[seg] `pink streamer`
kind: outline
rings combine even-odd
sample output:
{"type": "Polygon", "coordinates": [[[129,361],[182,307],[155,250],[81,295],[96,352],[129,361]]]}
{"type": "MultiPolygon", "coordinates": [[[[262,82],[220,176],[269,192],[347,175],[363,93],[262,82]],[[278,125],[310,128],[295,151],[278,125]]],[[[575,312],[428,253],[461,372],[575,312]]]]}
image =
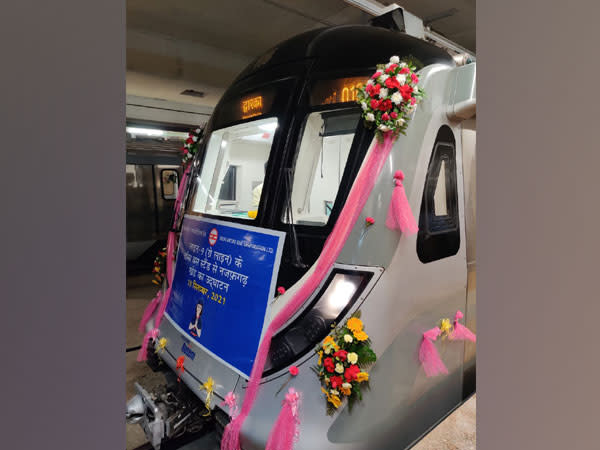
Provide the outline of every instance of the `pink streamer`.
{"type": "Polygon", "coordinates": [[[257,352],[246,391],[240,414],[225,427],[221,446],[221,450],[240,450],[240,432],[243,424],[250,412],[257,395],[273,334],[285,324],[305,301],[317,288],[327,274],[339,255],[367,200],[390,152],[395,138],[389,132],[384,135],[383,142],[377,141],[360,171],[353,185],[347,200],[334,227],[325,243],[324,247],[312,273],[269,325],[266,330],[257,352]]]}
{"type": "Polygon", "coordinates": [[[228,406],[229,410],[229,415],[233,420],[239,413],[239,408],[237,404],[237,399],[236,395],[232,392],[230,391],[225,397],[223,402],[220,403],[221,406],[228,406]]]}
{"type": "Polygon", "coordinates": [[[153,300],[149,304],[146,308],[143,314],[138,328],[141,333],[144,333],[146,325],[149,320],[159,304],[162,297],[162,290],[159,290],[153,300]]]}
{"type": "MultiPolygon", "coordinates": [[[[144,313],[140,327],[143,331],[152,314],[158,305],[158,312],[154,320],[154,328],[145,335],[142,344],[140,351],[137,358],[138,361],[145,361],[147,358],[147,349],[150,338],[155,339],[159,334],[159,326],[167,306],[170,296],[173,278],[173,264],[176,234],[172,231],[169,231],[167,241],[166,271],[168,286],[164,294],[157,300],[158,294],[151,302],[144,313]],[[147,318],[145,313],[150,310],[151,310],[147,318]]],[[[190,169],[190,165],[185,170],[179,187],[175,205],[174,224],[178,219],[178,214],[190,169]]]]}
{"type": "Polygon", "coordinates": [[[153,329],[146,333],[143,339],[141,348],[138,354],[137,359],[138,362],[145,361],[147,358],[147,353],[150,339],[154,340],[158,337],[159,333],[159,329],[153,329]]]}
{"type": "Polygon", "coordinates": [[[449,338],[452,340],[467,340],[472,342],[476,342],[476,335],[466,327],[457,321],[463,318],[463,313],[459,310],[455,313],[454,324],[454,329],[449,338]]]}
{"type": "Polygon", "coordinates": [[[299,427],[300,423],[298,415],[299,399],[299,395],[294,388],[290,388],[283,401],[281,411],[272,429],[268,438],[265,450],[292,450],[295,442],[297,441],[299,434],[299,427]]]}
{"type": "Polygon", "coordinates": [[[440,328],[436,327],[423,333],[423,336],[419,350],[419,359],[422,364],[424,370],[427,377],[435,376],[441,374],[448,374],[448,370],[440,358],[439,354],[433,342],[437,339],[441,332],[440,328]]]}
{"type": "Polygon", "coordinates": [[[390,204],[386,221],[386,226],[391,229],[399,229],[403,233],[409,235],[414,234],[418,232],[418,226],[412,213],[412,211],[404,190],[403,183],[404,175],[402,171],[398,169],[394,176],[396,186],[393,190],[390,204]]]}

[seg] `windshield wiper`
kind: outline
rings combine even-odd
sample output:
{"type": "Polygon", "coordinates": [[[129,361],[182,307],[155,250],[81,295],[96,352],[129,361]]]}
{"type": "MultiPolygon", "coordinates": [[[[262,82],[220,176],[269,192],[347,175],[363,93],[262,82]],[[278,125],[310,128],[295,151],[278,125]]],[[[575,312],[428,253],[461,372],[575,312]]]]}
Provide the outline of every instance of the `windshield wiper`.
{"type": "Polygon", "coordinates": [[[291,263],[293,267],[304,269],[308,267],[302,260],[299,247],[293,218],[292,203],[292,191],[293,169],[287,168],[285,170],[286,174],[285,178],[286,186],[286,218],[289,225],[289,231],[291,250],[292,258],[291,263]]]}

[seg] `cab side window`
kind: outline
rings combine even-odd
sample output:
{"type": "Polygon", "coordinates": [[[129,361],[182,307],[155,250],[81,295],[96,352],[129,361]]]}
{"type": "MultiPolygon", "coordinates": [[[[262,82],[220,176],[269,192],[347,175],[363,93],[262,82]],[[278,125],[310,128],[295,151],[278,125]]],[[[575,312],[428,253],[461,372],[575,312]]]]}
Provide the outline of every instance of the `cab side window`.
{"type": "Polygon", "coordinates": [[[460,232],[459,225],[455,141],[452,131],[448,126],[442,126],[438,132],[427,171],[419,219],[419,230],[417,240],[417,253],[421,262],[427,263],[445,258],[456,254],[460,247],[460,232]]]}

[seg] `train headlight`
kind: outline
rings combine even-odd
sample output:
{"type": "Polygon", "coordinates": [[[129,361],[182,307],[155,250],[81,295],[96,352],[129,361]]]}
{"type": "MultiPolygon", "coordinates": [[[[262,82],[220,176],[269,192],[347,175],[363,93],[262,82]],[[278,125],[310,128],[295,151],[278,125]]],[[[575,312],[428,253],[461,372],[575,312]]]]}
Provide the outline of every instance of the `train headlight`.
{"type": "Polygon", "coordinates": [[[314,349],[317,344],[329,334],[332,325],[342,319],[358,298],[370,280],[373,274],[370,272],[354,271],[335,269],[321,290],[308,307],[291,323],[273,337],[268,358],[263,375],[267,376],[278,371],[287,366],[314,349]]]}

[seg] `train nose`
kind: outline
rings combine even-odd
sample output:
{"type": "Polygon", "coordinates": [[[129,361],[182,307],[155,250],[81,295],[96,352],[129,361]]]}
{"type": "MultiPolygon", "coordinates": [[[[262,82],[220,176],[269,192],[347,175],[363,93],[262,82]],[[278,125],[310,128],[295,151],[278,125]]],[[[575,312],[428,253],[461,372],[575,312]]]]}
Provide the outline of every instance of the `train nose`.
{"type": "Polygon", "coordinates": [[[145,407],[142,398],[140,394],[136,394],[127,402],[126,409],[126,419],[128,423],[133,424],[139,423],[143,417],[145,412],[145,407]]]}

